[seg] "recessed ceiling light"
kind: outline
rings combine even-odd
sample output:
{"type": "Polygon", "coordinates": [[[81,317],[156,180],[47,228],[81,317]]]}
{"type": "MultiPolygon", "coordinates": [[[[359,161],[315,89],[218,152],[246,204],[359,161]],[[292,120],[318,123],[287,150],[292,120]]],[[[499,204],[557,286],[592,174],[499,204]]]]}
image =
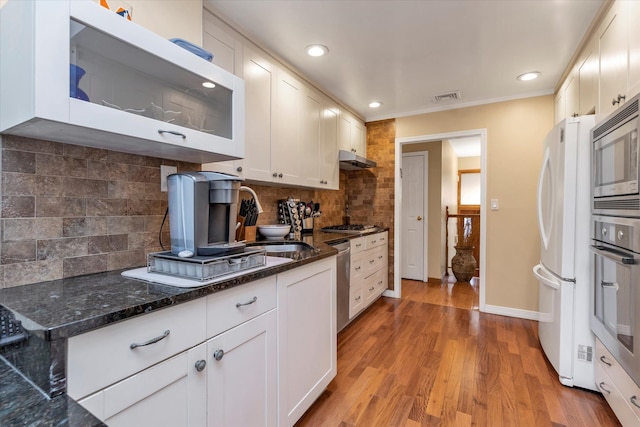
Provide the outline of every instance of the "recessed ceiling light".
{"type": "Polygon", "coordinates": [[[369,107],[372,108],[379,108],[383,103],[379,101],[373,101],[369,103],[369,107]]]}
{"type": "Polygon", "coordinates": [[[211,89],[211,88],[215,88],[215,84],[209,81],[206,81],[202,83],[202,85],[203,87],[211,89]]]}
{"type": "Polygon", "coordinates": [[[526,81],[533,80],[539,77],[542,74],[539,72],[536,71],[532,72],[528,72],[520,75],[515,79],[522,81],[526,81]]]}
{"type": "Polygon", "coordinates": [[[328,51],[329,51],[327,47],[322,45],[311,45],[306,47],[306,51],[309,56],[315,57],[319,57],[324,55],[328,53],[328,51]]]}

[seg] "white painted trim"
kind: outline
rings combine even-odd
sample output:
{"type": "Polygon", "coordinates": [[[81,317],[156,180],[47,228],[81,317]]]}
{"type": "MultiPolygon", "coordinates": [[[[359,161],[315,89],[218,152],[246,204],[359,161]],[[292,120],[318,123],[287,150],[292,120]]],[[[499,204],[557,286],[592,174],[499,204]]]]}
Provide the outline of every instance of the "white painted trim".
{"type": "Polygon", "coordinates": [[[401,292],[400,263],[399,259],[401,244],[401,228],[400,209],[402,205],[402,189],[400,175],[400,161],[402,154],[402,144],[408,144],[444,140],[458,137],[475,136],[480,136],[481,144],[481,195],[483,203],[481,203],[480,240],[480,278],[479,309],[482,313],[487,311],[486,302],[486,227],[487,203],[488,199],[486,182],[487,168],[487,128],[462,131],[399,138],[395,138],[395,169],[394,228],[395,232],[394,239],[394,286],[393,297],[400,298],[401,292]]]}
{"type": "Polygon", "coordinates": [[[383,292],[382,296],[386,297],[399,298],[400,298],[400,294],[399,290],[393,289],[395,290],[390,290],[388,289],[383,292]]]}
{"type": "Polygon", "coordinates": [[[539,321],[541,317],[541,313],[536,311],[518,309],[507,307],[491,305],[485,305],[485,307],[482,311],[486,313],[518,318],[539,321]]]}
{"type": "Polygon", "coordinates": [[[549,95],[554,94],[554,90],[542,90],[544,91],[533,92],[519,95],[473,101],[462,103],[455,103],[406,112],[402,112],[390,113],[382,115],[372,116],[366,116],[366,122],[413,116],[418,115],[450,110],[465,108],[489,104],[501,102],[506,102],[516,100],[549,95]]]}

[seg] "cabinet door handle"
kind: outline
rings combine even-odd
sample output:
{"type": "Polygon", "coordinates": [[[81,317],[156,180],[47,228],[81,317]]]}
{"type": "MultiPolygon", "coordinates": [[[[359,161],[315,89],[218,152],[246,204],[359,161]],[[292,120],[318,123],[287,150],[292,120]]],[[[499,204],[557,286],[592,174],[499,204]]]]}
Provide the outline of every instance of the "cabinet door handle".
{"type": "Polygon", "coordinates": [[[626,98],[626,96],[621,94],[619,94],[617,98],[617,99],[620,104],[621,99],[623,102],[626,98]]]}
{"type": "Polygon", "coordinates": [[[257,296],[254,296],[252,299],[247,302],[243,303],[237,303],[236,306],[237,308],[241,308],[239,307],[250,305],[256,302],[257,302],[257,296]]]}
{"type": "Polygon", "coordinates": [[[275,178],[278,176],[277,172],[275,172],[271,175],[275,178]]]}
{"type": "Polygon", "coordinates": [[[198,360],[195,364],[195,368],[198,372],[202,372],[205,369],[206,365],[206,361],[204,360],[198,360]]]}
{"type": "Polygon", "coordinates": [[[182,133],[175,131],[158,129],[158,133],[161,134],[168,133],[174,135],[179,136],[183,139],[186,139],[186,135],[185,135],[182,133]]]}
{"type": "Polygon", "coordinates": [[[614,97],[611,102],[613,106],[614,105],[615,105],[619,103],[620,101],[615,99],[614,97]]]}
{"type": "Polygon", "coordinates": [[[136,349],[134,348],[150,345],[158,342],[169,336],[170,332],[170,330],[166,330],[162,335],[151,339],[143,343],[134,343],[130,344],[130,349],[136,349]]]}
{"type": "Polygon", "coordinates": [[[612,393],[611,392],[611,391],[604,387],[605,383],[604,382],[600,382],[598,385],[599,388],[608,394],[612,393]]]}
{"type": "Polygon", "coordinates": [[[240,166],[238,167],[237,167],[236,171],[238,172],[242,172],[243,168],[240,166]]]}
{"type": "Polygon", "coordinates": [[[606,361],[606,359],[604,355],[599,358],[601,362],[605,364],[606,365],[611,367],[613,365],[610,362],[606,361]]]}
{"type": "Polygon", "coordinates": [[[640,404],[638,404],[637,400],[637,396],[635,395],[631,397],[630,400],[631,403],[638,408],[640,408],[640,404]]]}
{"type": "Polygon", "coordinates": [[[213,353],[213,356],[216,361],[221,361],[224,356],[224,350],[220,349],[213,353]]]}
{"type": "Polygon", "coordinates": [[[279,178],[282,178],[283,176],[282,172],[281,174],[280,172],[278,175],[279,178]]]}

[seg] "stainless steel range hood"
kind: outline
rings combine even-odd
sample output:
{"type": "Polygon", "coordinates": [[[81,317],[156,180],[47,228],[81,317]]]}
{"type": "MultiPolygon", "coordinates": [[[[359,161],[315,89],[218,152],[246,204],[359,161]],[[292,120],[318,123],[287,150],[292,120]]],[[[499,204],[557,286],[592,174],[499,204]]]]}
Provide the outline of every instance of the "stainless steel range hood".
{"type": "Polygon", "coordinates": [[[359,170],[371,168],[377,166],[376,162],[365,158],[360,156],[353,152],[344,150],[339,150],[340,169],[347,170],[359,170]]]}

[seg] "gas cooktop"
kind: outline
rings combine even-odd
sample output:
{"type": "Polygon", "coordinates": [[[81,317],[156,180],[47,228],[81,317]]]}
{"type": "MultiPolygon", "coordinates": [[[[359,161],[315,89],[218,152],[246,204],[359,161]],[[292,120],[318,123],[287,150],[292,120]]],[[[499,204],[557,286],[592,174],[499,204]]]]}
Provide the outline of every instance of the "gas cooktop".
{"type": "Polygon", "coordinates": [[[321,231],[325,232],[334,233],[357,234],[362,234],[377,231],[378,227],[374,225],[355,224],[343,225],[334,225],[322,228],[321,231]]]}

